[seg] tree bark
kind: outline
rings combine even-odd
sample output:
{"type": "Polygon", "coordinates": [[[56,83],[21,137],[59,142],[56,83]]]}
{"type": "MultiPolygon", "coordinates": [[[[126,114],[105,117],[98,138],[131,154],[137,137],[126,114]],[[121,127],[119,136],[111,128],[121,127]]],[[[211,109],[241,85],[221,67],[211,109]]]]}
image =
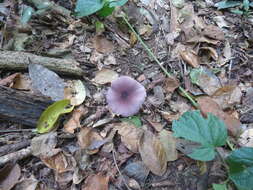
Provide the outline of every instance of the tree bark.
{"type": "Polygon", "coordinates": [[[17,123],[34,127],[36,126],[37,121],[42,113],[49,105],[53,103],[51,100],[45,97],[27,93],[16,90],[2,86],[0,86],[0,119],[11,121],[17,123]]]}
{"type": "Polygon", "coordinates": [[[34,64],[39,64],[44,66],[51,70],[52,70],[60,74],[70,75],[77,76],[82,76],[83,72],[81,68],[79,67],[79,63],[72,59],[63,59],[55,58],[40,56],[35,55],[31,53],[22,52],[14,51],[1,51],[0,49],[0,69],[17,70],[23,70],[27,69],[29,64],[33,63],[34,64]]]}

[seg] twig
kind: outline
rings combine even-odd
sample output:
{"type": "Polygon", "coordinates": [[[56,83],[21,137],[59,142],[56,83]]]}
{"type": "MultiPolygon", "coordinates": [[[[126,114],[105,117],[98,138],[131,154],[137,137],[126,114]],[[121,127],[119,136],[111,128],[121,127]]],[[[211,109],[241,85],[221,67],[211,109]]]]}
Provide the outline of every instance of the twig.
{"type": "Polygon", "coordinates": [[[131,189],[126,182],[125,178],[124,177],[119,169],[118,165],[117,164],[115,155],[115,151],[114,146],[112,151],[113,157],[113,159],[115,166],[117,170],[121,176],[125,185],[126,186],[128,190],[132,190],[131,189]]]}
{"type": "Polygon", "coordinates": [[[31,147],[29,146],[28,148],[22,149],[16,152],[11,153],[0,157],[0,166],[1,166],[7,163],[7,162],[20,160],[27,157],[31,155],[32,153],[31,147]]]}
{"type": "Polygon", "coordinates": [[[0,156],[2,156],[12,152],[14,152],[21,149],[28,147],[30,145],[30,141],[26,140],[22,141],[21,141],[17,143],[11,144],[7,144],[1,147],[0,148],[0,156]]]}
{"type": "MultiPolygon", "coordinates": [[[[124,15],[122,15],[123,20],[124,20],[130,29],[136,36],[137,38],[143,46],[144,48],[147,52],[155,61],[160,67],[163,71],[168,77],[173,77],[173,75],[167,71],[165,67],[162,64],[157,58],[151,50],[144,42],[140,36],[135,30],[124,15]]],[[[198,103],[194,100],[186,90],[180,86],[178,87],[180,88],[178,88],[192,104],[193,106],[197,108],[199,107],[198,103]]]]}

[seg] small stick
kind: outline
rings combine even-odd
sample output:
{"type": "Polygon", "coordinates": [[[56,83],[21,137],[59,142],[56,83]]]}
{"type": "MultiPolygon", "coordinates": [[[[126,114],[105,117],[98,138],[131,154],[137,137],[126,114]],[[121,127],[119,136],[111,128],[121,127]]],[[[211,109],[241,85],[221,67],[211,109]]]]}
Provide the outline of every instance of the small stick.
{"type": "MultiPolygon", "coordinates": [[[[165,67],[162,64],[157,58],[151,50],[144,42],[137,32],[136,32],[132,26],[128,21],[126,17],[123,14],[122,16],[123,18],[126,23],[130,29],[136,36],[137,38],[143,46],[144,48],[148,53],[155,61],[160,67],[163,71],[168,77],[173,78],[173,75],[167,71],[165,67]]],[[[186,90],[180,86],[178,87],[179,89],[192,104],[193,106],[197,108],[199,107],[198,103],[194,100],[186,90]]]]}
{"type": "Polygon", "coordinates": [[[22,149],[16,152],[10,153],[6,155],[0,157],[0,166],[1,166],[7,163],[7,162],[20,160],[29,156],[32,155],[32,150],[30,146],[24,149],[22,149]]]}

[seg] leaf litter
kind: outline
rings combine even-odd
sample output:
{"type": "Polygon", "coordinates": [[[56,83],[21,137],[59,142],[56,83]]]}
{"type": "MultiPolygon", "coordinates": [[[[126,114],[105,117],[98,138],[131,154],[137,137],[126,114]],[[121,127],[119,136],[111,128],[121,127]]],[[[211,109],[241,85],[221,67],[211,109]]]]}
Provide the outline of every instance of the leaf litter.
{"type": "MultiPolygon", "coordinates": [[[[236,72],[239,66],[246,67],[250,73],[251,69],[247,62],[248,56],[244,51],[251,48],[247,32],[241,23],[235,23],[238,19],[224,12],[215,11],[209,7],[209,1],[204,1],[201,5],[196,2],[182,1],[175,1],[168,3],[164,1],[151,2],[144,2],[149,6],[140,8],[138,3],[130,1],[124,6],[134,8],[127,12],[131,22],[157,57],[172,75],[159,80],[158,76],[163,74],[143,50],[134,32],[128,30],[122,21],[114,15],[103,20],[104,28],[98,34],[90,22],[94,16],[76,21],[74,17],[63,18],[58,12],[47,12],[39,16],[32,16],[26,22],[28,33],[14,35],[13,50],[35,52],[44,56],[60,56],[67,59],[61,52],[67,52],[79,62],[86,74],[79,80],[66,78],[38,65],[34,72],[29,68],[29,73],[34,89],[29,88],[30,83],[23,74],[1,73],[1,78],[6,78],[5,86],[25,90],[36,90],[55,101],[65,102],[47,113],[38,132],[47,133],[32,138],[32,144],[33,154],[38,157],[36,161],[30,162],[29,165],[37,164],[32,168],[35,172],[35,179],[41,179],[47,188],[78,189],[92,189],[125,188],[125,182],[129,187],[138,188],[159,189],[163,187],[177,189],[196,188],[197,175],[204,170],[186,155],[199,159],[205,148],[210,152],[200,159],[210,159],[210,154],[214,152],[208,149],[224,144],[224,137],[222,143],[216,143],[216,138],[207,142],[201,141],[203,147],[196,143],[178,138],[174,138],[171,127],[176,120],[180,121],[195,108],[186,101],[181,101],[186,97],[184,93],[179,92],[182,85],[193,99],[197,100],[204,120],[218,122],[206,116],[213,114],[226,124],[229,134],[229,140],[237,146],[251,146],[251,136],[252,118],[248,88],[246,75],[236,72]],[[111,114],[107,108],[104,93],[111,82],[124,74],[138,80],[147,90],[147,97],[138,114],[129,118],[124,118],[111,114]],[[48,179],[43,179],[46,175],[33,169],[38,167],[51,168],[52,176],[48,174],[48,179]],[[43,35],[40,40],[34,41],[34,34],[30,29],[31,25],[35,31],[42,31],[43,35]],[[17,44],[17,35],[26,37],[17,44]],[[245,31],[246,37],[234,30],[245,31]],[[70,51],[60,51],[67,47],[70,51]],[[65,111],[73,113],[64,115],[65,111]],[[156,18],[162,18],[160,23],[156,18]],[[51,185],[50,181],[54,182],[55,186],[51,185]],[[240,136],[239,140],[233,137],[240,136]],[[66,32],[66,27],[71,33],[66,32]],[[200,171],[195,171],[193,166],[200,171]],[[162,175],[166,182],[161,179],[162,175]]],[[[209,189],[226,179],[223,174],[216,173],[220,180],[209,179],[209,189]]],[[[238,173],[231,173],[231,179],[237,185],[244,185],[236,178],[238,173]]],[[[73,6],[65,2],[55,3],[55,5],[69,8],[73,6]]],[[[32,189],[42,184],[35,180],[30,180],[32,189]]],[[[226,151],[231,145],[218,147],[226,151]]],[[[8,40],[3,40],[3,47],[7,47],[8,40]]],[[[190,122],[187,122],[187,130],[191,129],[190,122]]],[[[25,163],[21,163],[21,167],[29,167],[25,163]]],[[[233,153],[229,158],[235,159],[233,153]]],[[[207,132],[203,136],[207,135],[214,132],[207,132]]],[[[181,132],[186,134],[186,128],[181,132]]],[[[245,163],[235,163],[240,166],[245,163]]],[[[231,184],[225,184],[231,189],[231,184]]],[[[220,167],[217,171],[224,171],[220,167]]],[[[22,170],[22,177],[26,170],[22,170]]],[[[11,5],[5,8],[11,9],[11,5]]]]}

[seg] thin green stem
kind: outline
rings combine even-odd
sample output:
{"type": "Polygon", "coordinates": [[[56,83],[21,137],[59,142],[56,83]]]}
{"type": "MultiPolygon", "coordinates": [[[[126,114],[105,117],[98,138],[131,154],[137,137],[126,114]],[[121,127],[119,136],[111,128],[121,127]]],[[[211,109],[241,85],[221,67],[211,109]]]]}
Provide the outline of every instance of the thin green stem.
{"type": "MultiPolygon", "coordinates": [[[[163,71],[168,77],[173,77],[173,75],[167,71],[165,67],[162,64],[157,58],[151,50],[145,43],[140,36],[135,30],[124,15],[122,15],[123,20],[124,20],[130,29],[136,36],[137,38],[140,42],[149,55],[151,56],[160,67],[163,71]]],[[[191,102],[194,107],[198,108],[200,106],[197,103],[190,95],[185,89],[180,86],[178,87],[180,88],[178,88],[187,99],[191,102]]]]}

